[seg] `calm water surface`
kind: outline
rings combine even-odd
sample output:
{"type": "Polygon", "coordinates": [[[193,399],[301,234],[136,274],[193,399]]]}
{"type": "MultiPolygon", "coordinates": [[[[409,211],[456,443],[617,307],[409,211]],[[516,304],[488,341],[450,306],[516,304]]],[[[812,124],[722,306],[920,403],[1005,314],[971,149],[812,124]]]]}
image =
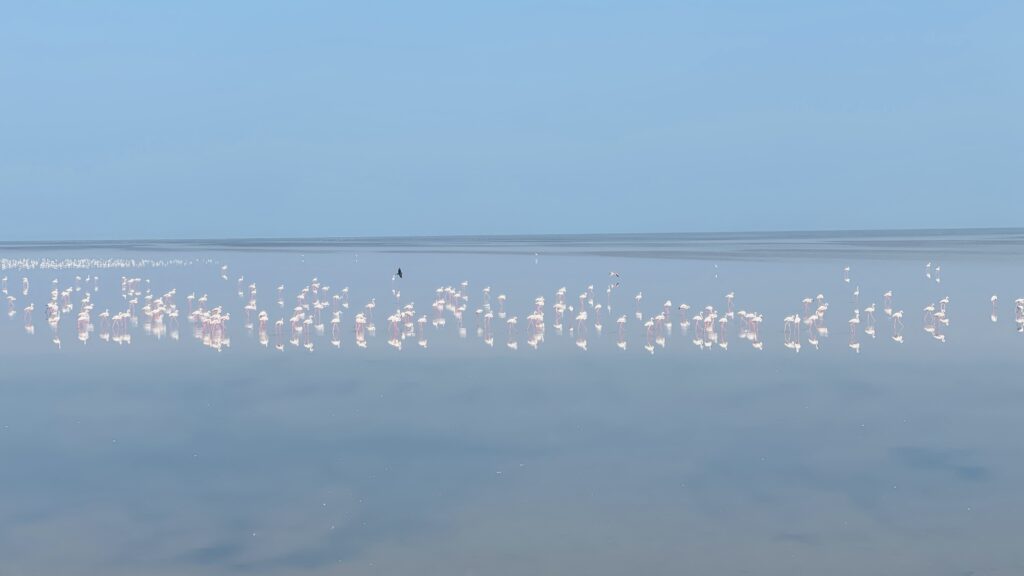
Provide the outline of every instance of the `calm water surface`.
{"type": "Polygon", "coordinates": [[[1024,574],[1020,541],[1024,477],[1024,335],[1016,331],[1013,300],[1024,296],[1024,233],[1005,230],[976,232],[603,236],[0,245],[16,315],[0,319],[0,574],[768,574],[1024,574]],[[133,327],[131,344],[76,339],[74,313],[61,320],[59,350],[43,313],[53,278],[61,290],[75,285],[75,276],[99,276],[99,286],[72,293],[76,309],[87,291],[98,311],[122,309],[121,276],[137,277],[157,296],[176,288],[178,307],[192,291],[229,312],[231,345],[218,352],[200,344],[183,316],[178,340],[133,327]],[[273,320],[287,317],[299,290],[316,277],[333,292],[350,288],[340,349],[318,336],[315,349],[264,347],[244,324],[244,301],[237,293],[239,275],[256,284],[258,305],[273,320]],[[677,304],[726,310],[725,293],[735,291],[735,308],[763,313],[762,352],[731,334],[730,347],[700,351],[678,327],[677,304]],[[400,352],[387,345],[386,316],[395,309],[392,287],[430,318],[435,288],[466,282],[469,300],[462,339],[450,314],[445,328],[426,327],[427,349],[409,339],[400,352]],[[545,339],[535,350],[526,345],[525,319],[538,295],[550,305],[563,285],[570,305],[593,283],[596,301],[612,305],[601,335],[590,326],[586,353],[569,333],[555,334],[549,309],[545,339]],[[820,293],[829,301],[829,337],[796,353],[784,346],[783,317],[804,311],[800,300],[820,293]],[[493,348],[475,333],[485,285],[520,319],[510,350],[505,320],[495,319],[493,348]],[[174,261],[169,267],[65,270],[17,267],[27,263],[84,258],[174,261]],[[633,296],[641,290],[644,320],[673,300],[674,331],[650,355],[633,296]],[[859,332],[860,354],[849,349],[848,318],[874,301],[879,307],[876,339],[859,332]],[[923,331],[923,307],[949,296],[945,344],[923,331]],[[363,351],[354,345],[354,314],[375,297],[377,331],[363,351]],[[891,341],[891,320],[879,310],[886,290],[905,313],[904,344],[891,341]],[[626,350],[618,349],[614,318],[626,314],[626,350]],[[25,333],[23,308],[33,302],[35,334],[25,333]],[[941,267],[941,284],[925,277],[927,261],[941,267]],[[612,270],[622,275],[609,300],[605,290],[612,270]],[[285,284],[286,306],[275,304],[279,284],[285,284]],[[991,321],[991,295],[998,294],[997,322],[991,321]]]}

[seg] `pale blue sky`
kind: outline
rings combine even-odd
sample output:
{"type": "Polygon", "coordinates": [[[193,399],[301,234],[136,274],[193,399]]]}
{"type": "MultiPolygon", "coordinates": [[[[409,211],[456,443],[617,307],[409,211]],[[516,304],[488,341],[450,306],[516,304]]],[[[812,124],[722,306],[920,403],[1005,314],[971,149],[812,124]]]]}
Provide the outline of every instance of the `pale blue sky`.
{"type": "Polygon", "coordinates": [[[366,2],[8,2],[0,12],[0,239],[446,234],[1011,226],[1021,224],[1024,141],[1024,2],[946,1],[517,1],[384,1],[366,2]]]}

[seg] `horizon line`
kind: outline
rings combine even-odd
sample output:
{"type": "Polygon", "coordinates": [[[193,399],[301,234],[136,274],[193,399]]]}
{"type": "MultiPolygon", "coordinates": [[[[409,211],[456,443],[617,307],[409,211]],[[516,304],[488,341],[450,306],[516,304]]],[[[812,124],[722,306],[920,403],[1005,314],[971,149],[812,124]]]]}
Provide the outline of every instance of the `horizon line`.
{"type": "Polygon", "coordinates": [[[1016,232],[1024,233],[1024,227],[1003,227],[903,228],[880,228],[870,229],[844,228],[827,230],[815,229],[678,232],[609,232],[461,234],[367,235],[345,236],[254,236],[173,238],[75,239],[61,240],[51,239],[13,240],[0,240],[0,246],[22,246],[43,244],[62,245],[79,243],[90,244],[173,243],[191,243],[195,244],[237,241],[270,242],[327,241],[363,241],[396,240],[493,239],[508,240],[528,238],[559,238],[570,239],[597,236],[620,237],[701,237],[730,236],[772,236],[802,234],[823,236],[834,235],[904,233],[952,233],[956,234],[973,233],[1016,232]]]}

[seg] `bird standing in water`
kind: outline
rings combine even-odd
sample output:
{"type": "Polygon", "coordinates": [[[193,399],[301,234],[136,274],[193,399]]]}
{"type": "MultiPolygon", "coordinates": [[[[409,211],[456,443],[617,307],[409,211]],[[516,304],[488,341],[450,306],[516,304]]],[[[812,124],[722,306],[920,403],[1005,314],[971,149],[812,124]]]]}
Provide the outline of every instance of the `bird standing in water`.
{"type": "Polygon", "coordinates": [[[403,276],[403,274],[401,268],[399,267],[396,274],[398,278],[402,278],[403,276]]]}

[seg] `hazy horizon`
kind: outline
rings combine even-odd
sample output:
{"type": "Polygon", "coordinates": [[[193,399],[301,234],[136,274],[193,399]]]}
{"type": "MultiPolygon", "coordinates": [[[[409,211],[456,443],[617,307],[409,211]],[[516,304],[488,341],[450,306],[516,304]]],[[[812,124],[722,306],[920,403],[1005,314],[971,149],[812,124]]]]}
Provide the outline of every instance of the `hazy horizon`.
{"type": "Polygon", "coordinates": [[[1024,232],[1024,226],[992,226],[988,227],[905,228],[881,228],[863,229],[849,228],[823,229],[684,231],[604,232],[597,231],[556,233],[542,232],[526,233],[430,234],[389,235],[283,236],[159,237],[121,238],[81,238],[69,239],[35,238],[12,240],[0,238],[0,245],[38,244],[42,243],[71,244],[78,242],[101,243],[160,242],[173,243],[235,241],[283,241],[326,240],[349,241],[407,239],[540,239],[579,238],[605,236],[610,237],[680,237],[709,238],[739,236],[763,236],[810,235],[814,236],[883,235],[896,233],[901,235],[940,234],[978,234],[1024,232]]]}

